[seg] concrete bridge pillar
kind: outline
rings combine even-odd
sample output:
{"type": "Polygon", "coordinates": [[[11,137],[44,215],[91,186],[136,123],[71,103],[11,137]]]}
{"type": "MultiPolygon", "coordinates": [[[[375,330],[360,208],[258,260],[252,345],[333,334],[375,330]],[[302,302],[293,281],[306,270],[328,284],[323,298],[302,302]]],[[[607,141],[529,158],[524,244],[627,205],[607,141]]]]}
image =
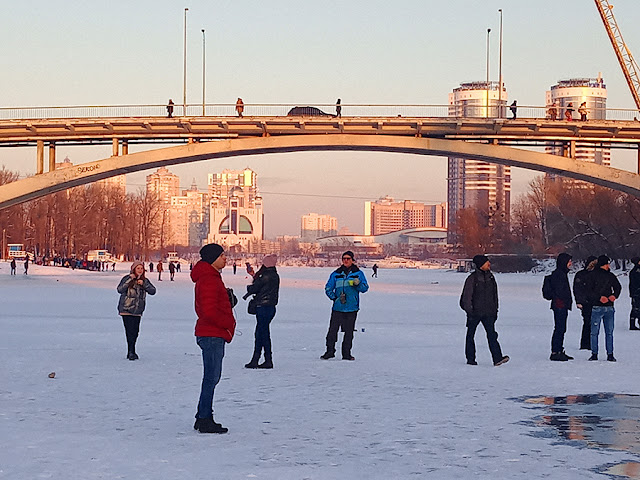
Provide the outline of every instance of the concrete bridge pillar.
{"type": "Polygon", "coordinates": [[[128,142],[127,140],[123,140],[122,143],[122,155],[128,155],[128,142]]]}
{"type": "Polygon", "coordinates": [[[114,137],[112,140],[112,156],[114,156],[114,157],[119,155],[119,139],[114,137]]]}
{"type": "Polygon", "coordinates": [[[55,143],[50,141],[49,146],[49,172],[51,172],[55,171],[56,157],[56,150],[55,143]]]}
{"type": "Polygon", "coordinates": [[[37,163],[36,174],[43,174],[44,170],[44,141],[42,140],[38,140],[37,143],[37,163]]]}

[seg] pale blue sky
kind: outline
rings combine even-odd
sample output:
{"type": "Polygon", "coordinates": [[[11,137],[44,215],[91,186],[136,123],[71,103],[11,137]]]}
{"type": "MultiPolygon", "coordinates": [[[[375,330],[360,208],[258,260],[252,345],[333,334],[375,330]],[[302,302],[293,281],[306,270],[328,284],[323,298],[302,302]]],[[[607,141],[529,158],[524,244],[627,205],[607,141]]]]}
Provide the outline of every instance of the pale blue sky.
{"type": "MultiPolygon", "coordinates": [[[[0,92],[2,106],[164,104],[170,96],[178,104],[182,103],[183,9],[188,6],[188,103],[202,103],[202,28],[206,29],[207,103],[231,103],[240,95],[246,103],[322,104],[342,98],[343,103],[446,104],[448,93],[462,82],[486,78],[486,28],[491,28],[491,79],[498,80],[498,7],[504,10],[503,72],[510,100],[517,99],[520,105],[542,105],[546,90],[559,79],[603,75],[608,88],[608,107],[633,108],[633,101],[592,0],[441,0],[367,1],[233,0],[179,2],[166,0],[59,1],[27,0],[0,3],[0,14],[4,20],[0,35],[2,46],[0,92]]],[[[446,159],[395,154],[331,152],[259,156],[207,162],[171,168],[187,187],[194,178],[204,190],[207,172],[249,166],[257,171],[265,199],[266,235],[299,233],[299,215],[313,211],[337,216],[340,224],[360,233],[363,223],[363,202],[389,193],[397,198],[446,201],[446,159]],[[355,196],[363,199],[330,198],[325,196],[355,196]],[[281,195],[309,193],[318,197],[281,195]]],[[[614,10],[626,41],[633,53],[640,58],[640,1],[616,0],[614,10]]],[[[35,170],[35,149],[0,149],[0,163],[28,174],[35,170]]],[[[75,164],[110,156],[110,148],[59,147],[58,158],[68,155],[75,164]]],[[[513,175],[514,197],[523,190],[533,173],[515,169],[513,175]]],[[[631,169],[635,164],[635,154],[613,154],[614,166],[631,169]]],[[[128,176],[129,185],[142,185],[147,172],[128,176]]]]}

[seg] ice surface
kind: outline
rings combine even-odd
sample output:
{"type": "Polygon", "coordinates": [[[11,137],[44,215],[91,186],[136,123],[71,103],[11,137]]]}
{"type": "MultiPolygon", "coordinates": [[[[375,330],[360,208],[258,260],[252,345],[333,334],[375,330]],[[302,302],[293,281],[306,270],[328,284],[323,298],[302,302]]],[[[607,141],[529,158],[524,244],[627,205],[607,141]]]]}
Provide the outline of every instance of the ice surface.
{"type": "MultiPolygon", "coordinates": [[[[604,392],[639,394],[640,332],[628,331],[629,302],[626,277],[620,279],[625,289],[616,309],[615,351],[618,363],[587,362],[588,352],[578,351],[581,319],[577,311],[571,312],[565,346],[573,362],[549,362],[552,315],[540,292],[542,274],[497,274],[501,307],[497,328],[504,353],[512,357],[508,364],[493,368],[482,328],[476,334],[479,366],[466,366],[464,355],[465,316],[457,305],[465,275],[444,270],[380,270],[368,293],[362,296],[353,351],[357,361],[320,360],[331,308],[322,289],[331,269],[281,267],[281,299],[272,328],[275,369],[270,371],[243,369],[252,354],[254,319],[247,314],[242,300],[236,308],[238,335],[227,347],[222,379],[215,394],[215,418],[230,429],[227,435],[201,435],[192,429],[202,373],[200,351],[194,340],[193,287],[187,272],[177,273],[175,282],[149,275],[159,292],[148,300],[138,344],[139,361],[127,361],[123,325],[116,311],[118,295],[114,289],[124,272],[89,272],[32,265],[27,275],[10,276],[8,264],[1,263],[0,276],[3,300],[0,310],[0,422],[3,447],[0,451],[0,479],[396,479],[413,478],[458,479],[607,478],[596,471],[599,466],[637,459],[633,454],[612,450],[579,448],[532,436],[526,422],[536,413],[512,398],[537,395],[558,396],[604,392]]],[[[242,294],[249,279],[226,268],[224,282],[242,294]]]]}

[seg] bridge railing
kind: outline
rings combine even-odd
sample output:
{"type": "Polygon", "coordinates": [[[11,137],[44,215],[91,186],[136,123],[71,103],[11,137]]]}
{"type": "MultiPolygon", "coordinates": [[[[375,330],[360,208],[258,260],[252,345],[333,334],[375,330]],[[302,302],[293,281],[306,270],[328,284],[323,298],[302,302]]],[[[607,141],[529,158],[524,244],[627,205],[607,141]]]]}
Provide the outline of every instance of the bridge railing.
{"type": "MultiPolygon", "coordinates": [[[[468,118],[512,118],[512,113],[509,106],[491,106],[488,111],[484,105],[428,105],[408,104],[402,105],[380,104],[341,104],[341,115],[346,118],[369,117],[449,118],[453,117],[468,118]]],[[[155,118],[167,116],[167,105],[151,104],[147,105],[107,105],[28,107],[0,107],[0,120],[25,120],[99,118],[155,118]]],[[[337,113],[335,104],[316,104],[307,102],[291,104],[259,104],[245,103],[243,113],[244,117],[265,117],[286,116],[293,107],[314,107],[319,110],[318,114],[333,116],[337,113]]],[[[185,108],[181,105],[174,105],[173,117],[237,117],[236,104],[206,104],[203,111],[203,104],[189,104],[185,108]]],[[[629,121],[640,120],[640,112],[636,109],[625,109],[614,108],[605,110],[601,109],[589,113],[589,120],[599,119],[629,121]]],[[[523,105],[517,107],[517,117],[523,119],[544,119],[549,117],[547,106],[535,106],[523,105]]],[[[563,119],[564,109],[558,106],[558,119],[563,119]]],[[[580,117],[576,108],[573,114],[574,121],[580,117]]]]}

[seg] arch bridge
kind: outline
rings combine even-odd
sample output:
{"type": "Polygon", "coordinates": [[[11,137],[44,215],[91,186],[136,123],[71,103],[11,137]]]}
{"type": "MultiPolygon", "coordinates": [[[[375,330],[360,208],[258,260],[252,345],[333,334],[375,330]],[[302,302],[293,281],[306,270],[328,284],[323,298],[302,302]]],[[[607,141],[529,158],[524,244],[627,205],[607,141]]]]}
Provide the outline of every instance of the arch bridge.
{"type": "Polygon", "coordinates": [[[527,118],[515,120],[500,118],[414,117],[390,116],[305,116],[301,117],[279,116],[202,116],[167,118],[149,117],[58,118],[0,120],[0,146],[36,146],[36,175],[0,187],[0,209],[72,187],[114,176],[158,167],[226,157],[284,152],[333,150],[389,152],[464,158],[547,172],[581,180],[640,196],[640,174],[575,159],[576,144],[596,147],[637,149],[640,142],[640,122],[623,120],[554,121],[543,118],[527,118]],[[104,159],[77,165],[72,168],[55,170],[55,150],[57,145],[74,145],[112,144],[112,155],[104,159]],[[129,154],[129,145],[144,143],[178,143],[182,145],[129,154]],[[564,156],[552,155],[522,148],[543,147],[549,145],[563,148],[564,156]],[[44,171],[44,157],[48,146],[48,172],[44,171]]]}

